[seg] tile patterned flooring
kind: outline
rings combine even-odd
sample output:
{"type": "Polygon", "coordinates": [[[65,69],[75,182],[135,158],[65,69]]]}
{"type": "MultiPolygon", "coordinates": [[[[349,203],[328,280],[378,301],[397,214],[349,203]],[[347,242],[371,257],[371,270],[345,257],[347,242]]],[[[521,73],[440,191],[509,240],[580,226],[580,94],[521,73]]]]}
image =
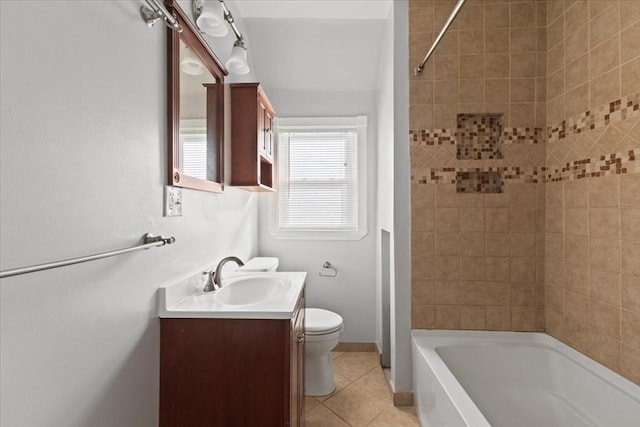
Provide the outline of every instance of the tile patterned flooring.
{"type": "Polygon", "coordinates": [[[394,407],[392,401],[392,394],[379,363],[379,356],[374,352],[332,352],[333,366],[336,389],[331,395],[316,397],[305,396],[305,422],[307,427],[420,427],[413,407],[394,407]]]}

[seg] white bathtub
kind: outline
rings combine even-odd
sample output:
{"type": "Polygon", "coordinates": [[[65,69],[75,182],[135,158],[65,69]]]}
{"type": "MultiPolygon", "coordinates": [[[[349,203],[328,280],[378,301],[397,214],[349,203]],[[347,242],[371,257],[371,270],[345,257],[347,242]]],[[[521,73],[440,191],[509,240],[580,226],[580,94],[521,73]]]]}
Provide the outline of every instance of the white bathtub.
{"type": "Polygon", "coordinates": [[[613,372],[546,334],[538,333],[413,330],[412,335],[413,375],[415,404],[422,427],[640,427],[640,387],[613,372]]]}

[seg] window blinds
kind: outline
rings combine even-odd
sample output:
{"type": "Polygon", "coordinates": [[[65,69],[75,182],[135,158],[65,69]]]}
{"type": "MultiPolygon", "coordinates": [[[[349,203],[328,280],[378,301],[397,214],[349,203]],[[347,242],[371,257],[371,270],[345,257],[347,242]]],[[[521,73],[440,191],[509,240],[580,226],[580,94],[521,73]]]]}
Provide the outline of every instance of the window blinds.
{"type": "Polygon", "coordinates": [[[336,231],[354,231],[358,229],[358,127],[342,127],[302,128],[279,128],[279,189],[278,196],[279,222],[278,227],[283,230],[336,231]]]}

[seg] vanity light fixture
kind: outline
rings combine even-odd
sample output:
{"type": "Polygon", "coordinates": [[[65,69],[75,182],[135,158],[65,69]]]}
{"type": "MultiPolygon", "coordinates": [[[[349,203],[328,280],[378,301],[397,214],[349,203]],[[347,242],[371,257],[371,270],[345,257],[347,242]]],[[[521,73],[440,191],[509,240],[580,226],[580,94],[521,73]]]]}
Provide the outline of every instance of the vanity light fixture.
{"type": "Polygon", "coordinates": [[[179,32],[179,33],[183,31],[182,27],[177,20],[164,6],[159,0],[145,0],[148,6],[140,6],[140,14],[148,27],[153,27],[158,20],[162,19],[167,26],[179,32]]]}
{"type": "Polygon", "coordinates": [[[193,0],[192,7],[196,25],[202,33],[217,37],[223,37],[227,35],[229,31],[226,21],[225,13],[225,9],[222,2],[217,0],[205,2],[205,0],[193,0]]]}
{"type": "Polygon", "coordinates": [[[193,0],[192,5],[195,22],[200,31],[206,34],[218,37],[225,36],[228,32],[228,28],[223,23],[225,20],[236,36],[229,60],[226,63],[226,67],[231,74],[247,74],[250,70],[247,58],[247,49],[242,35],[235,24],[233,16],[223,0],[193,0]],[[219,23],[221,23],[225,30],[220,29],[219,23]]]}
{"type": "Polygon", "coordinates": [[[183,58],[180,62],[180,69],[183,73],[194,76],[203,75],[205,71],[205,67],[198,59],[191,50],[186,47],[184,49],[184,54],[183,58]]]}

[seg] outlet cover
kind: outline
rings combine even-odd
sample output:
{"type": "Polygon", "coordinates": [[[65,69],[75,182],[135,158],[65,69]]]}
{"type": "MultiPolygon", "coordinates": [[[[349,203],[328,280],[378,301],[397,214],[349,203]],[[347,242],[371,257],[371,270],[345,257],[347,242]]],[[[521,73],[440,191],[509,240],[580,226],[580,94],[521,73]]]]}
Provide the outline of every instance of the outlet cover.
{"type": "Polygon", "coordinates": [[[178,187],[175,187],[167,185],[165,188],[165,201],[164,216],[168,217],[171,216],[182,216],[182,189],[178,187]]]}

